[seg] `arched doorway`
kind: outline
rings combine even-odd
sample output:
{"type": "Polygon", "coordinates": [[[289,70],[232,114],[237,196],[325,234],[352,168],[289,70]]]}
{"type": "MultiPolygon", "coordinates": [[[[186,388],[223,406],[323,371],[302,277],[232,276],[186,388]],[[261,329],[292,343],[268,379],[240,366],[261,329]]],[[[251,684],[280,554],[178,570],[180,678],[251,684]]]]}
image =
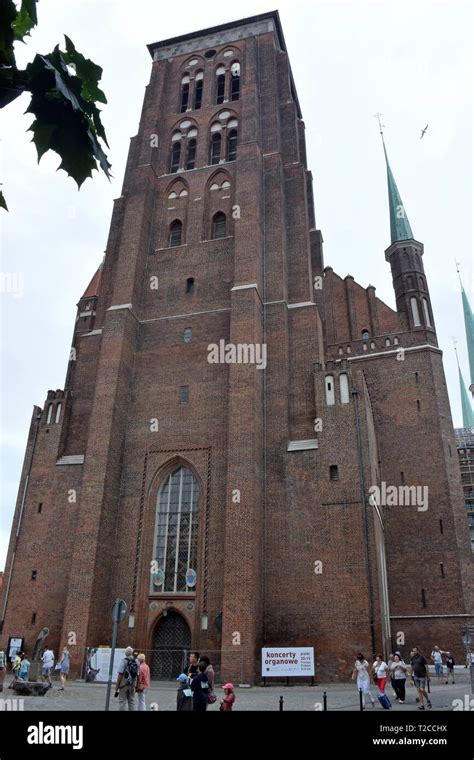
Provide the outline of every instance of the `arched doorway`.
{"type": "Polygon", "coordinates": [[[178,613],[168,609],[167,615],[160,618],[154,630],[153,637],[153,653],[151,663],[151,677],[160,680],[175,680],[186,666],[191,644],[191,635],[189,627],[185,619],[178,613]]]}

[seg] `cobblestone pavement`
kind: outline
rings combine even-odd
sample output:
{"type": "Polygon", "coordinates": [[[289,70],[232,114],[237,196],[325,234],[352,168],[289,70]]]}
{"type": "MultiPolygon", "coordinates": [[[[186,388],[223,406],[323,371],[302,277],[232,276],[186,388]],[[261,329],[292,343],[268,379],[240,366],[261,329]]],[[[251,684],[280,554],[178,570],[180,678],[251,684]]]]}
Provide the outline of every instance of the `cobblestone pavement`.
{"type": "MultiPolygon", "coordinates": [[[[319,684],[312,687],[308,685],[300,686],[296,685],[287,687],[281,684],[264,687],[236,688],[235,710],[244,711],[265,710],[263,711],[279,710],[279,699],[283,697],[283,709],[289,711],[307,711],[322,710],[323,692],[327,693],[327,710],[348,711],[355,711],[359,709],[359,695],[354,683],[343,684],[319,684]]],[[[54,687],[43,697],[23,697],[23,706],[15,704],[15,709],[23,709],[27,711],[52,711],[63,710],[100,711],[104,710],[107,684],[89,683],[82,681],[70,681],[65,691],[59,691],[59,683],[54,683],[54,687]]],[[[432,711],[453,710],[454,705],[459,709],[474,709],[474,696],[471,692],[470,672],[460,667],[455,676],[457,683],[446,685],[444,681],[438,684],[433,678],[431,682],[431,691],[432,711]],[[453,704],[454,700],[461,701],[453,704]]],[[[155,682],[147,693],[147,710],[154,702],[160,711],[176,710],[176,684],[171,682],[155,682]]],[[[407,702],[403,706],[394,701],[391,686],[387,685],[386,692],[391,700],[394,712],[417,710],[415,687],[407,686],[407,702]]],[[[13,691],[6,688],[11,679],[7,675],[2,700],[17,699],[13,691]]],[[[218,711],[221,688],[217,687],[218,702],[208,707],[210,711],[218,711]]],[[[114,699],[112,690],[110,710],[118,711],[118,700],[114,699]]],[[[0,709],[9,709],[14,705],[2,702],[0,709]]],[[[376,702],[375,710],[383,711],[381,706],[376,702]]],[[[372,686],[372,694],[376,697],[376,689],[372,686]]],[[[367,710],[373,710],[369,703],[367,710]]]]}

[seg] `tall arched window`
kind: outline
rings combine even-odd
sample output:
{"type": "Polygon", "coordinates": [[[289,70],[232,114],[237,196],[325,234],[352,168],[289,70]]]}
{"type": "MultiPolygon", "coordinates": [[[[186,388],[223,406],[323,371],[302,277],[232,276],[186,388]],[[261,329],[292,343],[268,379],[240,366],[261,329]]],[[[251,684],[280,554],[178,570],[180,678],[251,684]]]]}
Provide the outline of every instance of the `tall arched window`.
{"type": "Polygon", "coordinates": [[[195,78],[195,86],[194,105],[194,109],[196,110],[200,109],[202,105],[203,89],[203,79],[204,75],[202,71],[196,73],[195,78]]]}
{"type": "Polygon", "coordinates": [[[173,135],[172,140],[172,144],[170,162],[170,173],[176,173],[180,167],[181,149],[181,134],[182,133],[178,132],[173,135]]]}
{"type": "Polygon", "coordinates": [[[158,566],[158,572],[152,574],[152,590],[163,592],[187,592],[195,590],[187,586],[186,581],[187,570],[197,570],[198,550],[199,486],[197,479],[188,468],[181,466],[173,471],[166,479],[160,488],[157,499],[153,558],[158,566]]]}
{"type": "Polygon", "coordinates": [[[60,419],[61,411],[61,404],[60,402],[57,406],[56,410],[55,423],[58,424],[60,419]]]}
{"type": "Polygon", "coordinates": [[[342,404],[349,403],[349,390],[348,375],[345,373],[341,373],[339,377],[340,395],[340,400],[342,404]]]}
{"type": "Polygon", "coordinates": [[[224,101],[225,93],[225,67],[221,66],[216,71],[216,103],[221,105],[224,101]]]}
{"type": "Polygon", "coordinates": [[[46,421],[48,425],[51,422],[53,409],[53,405],[51,403],[48,408],[47,419],[46,421]]]}
{"type": "Polygon", "coordinates": [[[432,326],[430,316],[430,314],[428,302],[426,298],[422,299],[425,324],[426,326],[430,327],[432,326]]]}
{"type": "Polygon", "coordinates": [[[196,153],[197,141],[195,137],[191,137],[187,143],[187,152],[186,169],[190,170],[195,168],[196,153]]]}
{"type": "Polygon", "coordinates": [[[189,100],[189,96],[190,80],[189,75],[184,75],[181,81],[180,110],[182,113],[187,111],[189,100]]]}
{"type": "Polygon", "coordinates": [[[413,296],[410,300],[411,307],[414,326],[421,326],[421,323],[419,311],[417,299],[413,296]]]}
{"type": "Polygon", "coordinates": [[[334,377],[332,375],[328,375],[325,377],[325,381],[326,405],[335,405],[334,377]]]}
{"type": "Polygon", "coordinates": [[[217,239],[226,237],[226,217],[223,212],[219,212],[214,215],[212,223],[212,239],[217,239]]]}
{"type": "Polygon", "coordinates": [[[174,247],[182,245],[182,222],[179,220],[174,220],[170,226],[169,247],[174,247]]]}
{"type": "Polygon", "coordinates": [[[236,127],[228,131],[227,140],[227,160],[232,161],[236,160],[237,156],[237,142],[238,136],[236,127]]]}
{"type": "Polygon", "coordinates": [[[234,62],[231,67],[231,101],[239,100],[240,94],[240,65],[238,62],[234,62]]]}
{"type": "Polygon", "coordinates": [[[211,133],[210,146],[209,164],[212,165],[218,164],[220,162],[221,150],[221,135],[220,131],[215,131],[211,133]]]}
{"type": "Polygon", "coordinates": [[[413,289],[413,278],[412,276],[408,276],[407,281],[407,286],[409,290],[413,289]]]}

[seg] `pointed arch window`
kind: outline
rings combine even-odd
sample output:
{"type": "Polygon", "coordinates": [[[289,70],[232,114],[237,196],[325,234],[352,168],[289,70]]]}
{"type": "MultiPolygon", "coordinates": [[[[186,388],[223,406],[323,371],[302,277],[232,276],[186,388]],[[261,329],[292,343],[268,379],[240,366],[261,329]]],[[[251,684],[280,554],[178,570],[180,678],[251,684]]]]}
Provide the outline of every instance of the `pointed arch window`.
{"type": "Polygon", "coordinates": [[[419,311],[417,299],[413,296],[410,300],[410,302],[412,313],[413,323],[415,327],[421,326],[421,323],[419,311]]]}
{"type": "Polygon", "coordinates": [[[216,103],[221,105],[224,101],[225,95],[225,82],[226,76],[225,71],[225,67],[221,66],[216,71],[216,103]]]}
{"type": "Polygon", "coordinates": [[[221,131],[215,131],[211,133],[210,146],[209,164],[212,165],[218,164],[220,162],[221,150],[221,131]]]}
{"type": "Polygon", "coordinates": [[[422,298],[424,317],[425,321],[425,325],[429,327],[432,327],[428,302],[426,298],[422,298]]]}
{"type": "Polygon", "coordinates": [[[349,390],[348,375],[345,373],[341,373],[339,377],[340,398],[341,404],[345,404],[349,403],[349,390]]]}
{"type": "Polygon", "coordinates": [[[329,405],[335,405],[334,377],[331,375],[327,375],[325,378],[325,385],[326,403],[329,407],[329,405]]]}
{"type": "Polygon", "coordinates": [[[233,128],[228,131],[227,142],[227,160],[232,161],[236,160],[237,156],[237,143],[238,137],[237,128],[233,128]]]}
{"type": "Polygon", "coordinates": [[[55,423],[58,424],[60,420],[61,412],[62,405],[59,403],[56,408],[55,423]]]}
{"type": "Polygon", "coordinates": [[[226,237],[226,216],[223,212],[219,212],[214,215],[212,223],[212,239],[218,239],[226,237]]]}
{"type": "Polygon", "coordinates": [[[170,161],[170,173],[176,173],[180,167],[181,151],[181,133],[179,132],[173,135],[170,161]]]}
{"type": "Polygon", "coordinates": [[[412,276],[408,276],[407,281],[407,286],[409,290],[412,290],[413,288],[413,278],[412,276]]]}
{"type": "Polygon", "coordinates": [[[190,170],[195,168],[196,155],[197,143],[196,137],[191,137],[187,142],[187,152],[186,169],[190,170]]]}
{"type": "Polygon", "coordinates": [[[181,466],[168,475],[158,492],[156,510],[153,558],[157,564],[158,571],[152,575],[152,592],[193,592],[194,588],[188,587],[186,583],[187,570],[196,570],[198,558],[199,496],[199,484],[192,472],[187,467],[181,466]]]}
{"type": "Polygon", "coordinates": [[[195,80],[194,108],[195,110],[199,110],[202,106],[203,90],[203,79],[204,75],[202,71],[196,73],[195,80]]]}
{"type": "Polygon", "coordinates": [[[231,101],[235,101],[239,100],[240,94],[240,65],[238,62],[234,62],[231,67],[231,101]]]}
{"type": "Polygon", "coordinates": [[[48,423],[46,424],[50,424],[52,417],[53,410],[53,406],[51,403],[48,408],[47,418],[46,422],[48,423]]]}
{"type": "Polygon", "coordinates": [[[174,220],[170,226],[169,243],[169,247],[176,247],[182,245],[182,222],[179,220],[174,220]]]}
{"type": "Polygon", "coordinates": [[[184,75],[181,81],[180,109],[180,112],[183,113],[187,111],[189,102],[189,98],[190,80],[189,75],[184,75]]]}

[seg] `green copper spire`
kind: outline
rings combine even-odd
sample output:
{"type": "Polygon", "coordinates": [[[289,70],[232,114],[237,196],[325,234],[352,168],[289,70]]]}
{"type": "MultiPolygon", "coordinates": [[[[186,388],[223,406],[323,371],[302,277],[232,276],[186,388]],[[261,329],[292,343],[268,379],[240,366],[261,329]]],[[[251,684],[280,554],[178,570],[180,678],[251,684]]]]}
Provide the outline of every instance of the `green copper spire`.
{"type": "Polygon", "coordinates": [[[456,350],[456,354],[458,365],[458,370],[460,387],[462,408],[463,423],[463,427],[474,427],[474,414],[468,392],[465,385],[459,363],[456,350]]]}
{"type": "Polygon", "coordinates": [[[407,215],[406,215],[404,207],[389,163],[382,132],[381,133],[387,169],[388,192],[389,200],[391,239],[392,244],[398,241],[410,240],[414,238],[407,215]]]}
{"type": "Polygon", "coordinates": [[[461,283],[464,318],[469,361],[470,373],[470,379],[471,385],[474,384],[474,316],[471,309],[470,304],[464,289],[461,283]]]}

